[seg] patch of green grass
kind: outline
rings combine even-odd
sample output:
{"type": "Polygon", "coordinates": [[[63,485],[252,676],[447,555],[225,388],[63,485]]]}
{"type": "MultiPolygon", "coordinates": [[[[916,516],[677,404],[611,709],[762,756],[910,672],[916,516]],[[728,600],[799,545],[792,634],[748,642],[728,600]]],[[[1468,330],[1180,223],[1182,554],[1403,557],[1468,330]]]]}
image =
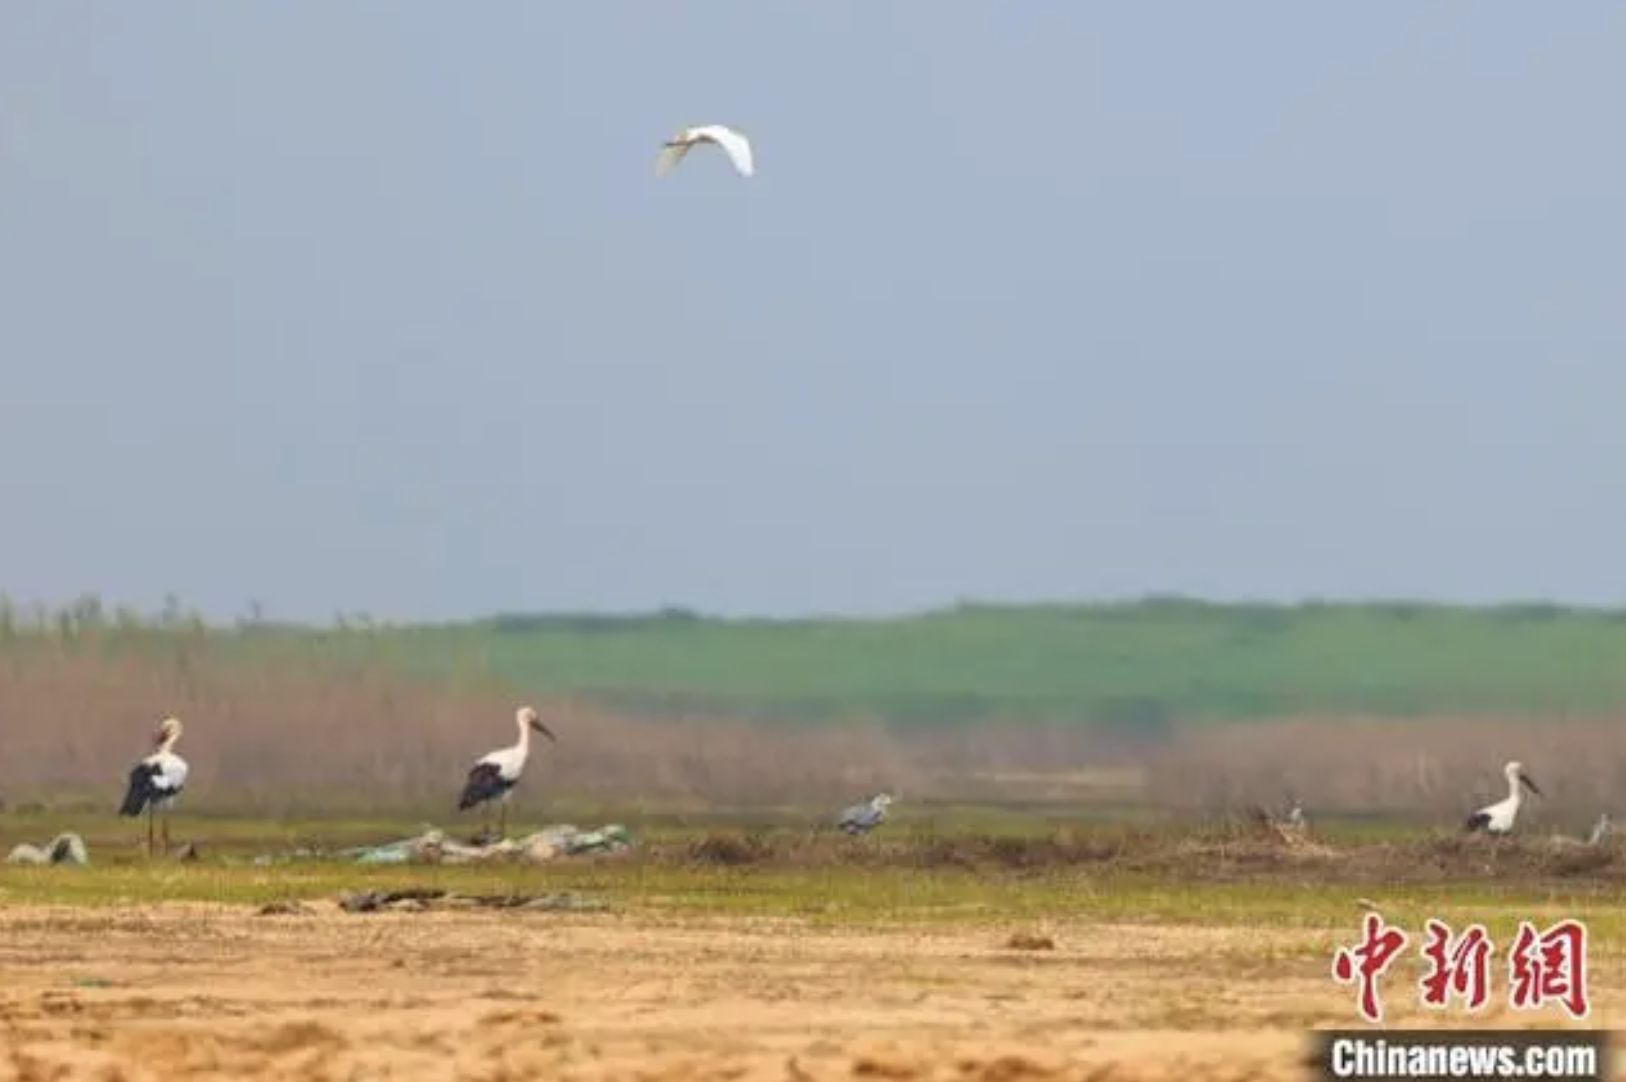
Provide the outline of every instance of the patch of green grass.
{"type": "Polygon", "coordinates": [[[440,867],[384,868],[305,862],[260,869],[216,864],[0,869],[0,905],[135,906],[167,902],[257,905],[272,901],[333,899],[348,891],[425,887],[480,894],[575,892],[636,915],[757,919],[792,918],[829,926],[881,926],[901,924],[1026,924],[1052,920],[1122,924],[1273,928],[1346,934],[1358,929],[1362,912],[1356,899],[1375,892],[1386,919],[1420,936],[1424,920],[1437,916],[1459,927],[1482,921],[1499,941],[1510,940],[1520,918],[1547,923],[1562,916],[1587,920],[1598,957],[1619,955],[1626,940],[1626,915],[1618,895],[1526,885],[1434,884],[1374,892],[1369,888],[1292,883],[1179,883],[1142,875],[1094,875],[1071,870],[1023,876],[962,870],[835,867],[822,869],[684,867],[612,862],[566,862],[544,867],[440,867]]]}
{"type": "MultiPolygon", "coordinates": [[[[1101,808],[1029,807],[937,803],[902,805],[894,809],[884,829],[868,839],[847,843],[856,853],[884,849],[906,851],[972,837],[1029,841],[1069,832],[1106,843],[1128,838],[1183,837],[1214,826],[1178,820],[1137,807],[1106,815],[1101,808]]],[[[175,845],[194,841],[208,859],[247,859],[260,854],[287,855],[299,850],[328,852],[400,840],[439,826],[454,840],[474,834],[480,822],[475,816],[447,823],[443,807],[425,807],[421,816],[347,818],[339,815],[281,818],[192,810],[175,817],[172,828],[175,845]]],[[[680,852],[695,841],[717,833],[760,839],[781,849],[805,844],[817,837],[836,842],[829,828],[829,809],[792,807],[683,811],[601,805],[575,807],[555,801],[547,822],[572,822],[589,829],[612,822],[631,826],[642,850],[668,854],[680,852]]],[[[0,815],[0,855],[19,843],[43,845],[62,832],[79,833],[99,863],[139,860],[146,821],[113,818],[101,803],[68,801],[61,807],[34,812],[0,815]]],[[[1317,836],[1332,844],[1349,845],[1404,841],[1422,836],[1416,826],[1401,820],[1329,818],[1317,824],[1317,836]]],[[[509,823],[509,834],[518,838],[545,825],[516,818],[509,823]]]]}
{"type": "Polygon", "coordinates": [[[890,619],[722,620],[680,611],[628,616],[578,615],[508,616],[462,624],[324,629],[264,625],[218,631],[176,621],[162,627],[76,622],[0,629],[0,648],[15,654],[93,638],[97,648],[158,654],[201,650],[221,656],[340,665],[383,665],[436,680],[467,678],[578,696],[626,710],[659,715],[688,712],[795,720],[878,719],[900,724],[964,723],[993,719],[1086,722],[1153,735],[1176,719],[1335,714],[1588,714],[1626,706],[1626,612],[1531,604],[1474,608],[1410,603],[1211,604],[1178,598],[1119,604],[981,605],[890,619]]]}
{"type": "Polygon", "coordinates": [[[1229,718],[1317,713],[1583,712],[1626,704],[1626,621],[1620,614],[1542,607],[1474,609],[1415,605],[1224,605],[1167,601],[1120,605],[972,606],[915,617],[870,621],[744,621],[636,619],[591,630],[560,619],[511,620],[389,633],[383,646],[413,668],[467,658],[517,686],[547,686],[637,709],[695,708],[790,718],[877,717],[896,722],[966,722],[992,718],[1096,722],[1133,731],[1154,731],[1177,717],[1229,718]]]}
{"type": "MultiPolygon", "coordinates": [[[[415,828],[388,822],[275,822],[221,819],[189,824],[208,838],[205,858],[196,862],[146,861],[133,852],[129,831],[103,827],[91,835],[90,867],[0,867],[0,905],[136,906],[167,901],[254,905],[273,901],[333,899],[348,891],[425,887],[480,894],[578,893],[609,903],[615,910],[645,916],[793,918],[828,926],[959,923],[1022,924],[1048,920],[1296,929],[1343,935],[1359,926],[1363,898],[1375,902],[1389,920],[1419,934],[1426,918],[1437,916],[1459,925],[1479,920],[1501,938],[1512,936],[1517,920],[1587,919],[1599,951],[1618,954],[1626,937],[1626,909],[1619,880],[1571,880],[1533,875],[1507,852],[1504,868],[1524,868],[1520,878],[1462,877],[1389,885],[1381,866],[1358,880],[1340,880],[1309,866],[1281,862],[1236,882],[1208,878],[1196,859],[1136,864],[1118,860],[1111,846],[1134,842],[1155,858],[1205,837],[1172,827],[986,833],[965,829],[909,828],[854,841],[780,827],[755,829],[664,823],[639,833],[635,851],[614,858],[565,858],[542,866],[364,866],[337,859],[286,859],[299,845],[331,850],[406,836],[415,828]],[[752,839],[769,855],[758,863],[709,863],[693,856],[700,843],[719,837],[752,839]],[[942,848],[980,857],[973,867],[938,858],[942,848]],[[1052,863],[1000,863],[1003,851],[1052,863]],[[253,863],[261,853],[276,860],[268,866],[253,863]]],[[[1433,843],[1416,833],[1356,845],[1433,843]]],[[[8,832],[23,820],[0,819],[8,832]]]]}

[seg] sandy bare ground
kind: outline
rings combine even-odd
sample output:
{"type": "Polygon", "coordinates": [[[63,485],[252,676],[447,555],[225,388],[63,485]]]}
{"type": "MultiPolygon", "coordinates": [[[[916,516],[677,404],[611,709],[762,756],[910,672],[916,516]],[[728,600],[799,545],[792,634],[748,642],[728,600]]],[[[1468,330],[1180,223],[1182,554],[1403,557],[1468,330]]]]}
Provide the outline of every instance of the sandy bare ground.
{"type": "MultiPolygon", "coordinates": [[[[1305,1029],[1353,1022],[1351,995],[1328,980],[1329,937],[1319,932],[1050,924],[1055,950],[1022,952],[1004,946],[1011,927],[865,931],[818,929],[794,923],[535,913],[343,914],[317,903],[310,915],[260,916],[250,909],[177,905],[118,910],[0,908],[0,1082],[151,1082],[200,1079],[308,1080],[735,1079],[944,1079],[1013,1082],[1028,1079],[1301,1079],[1305,1029]]],[[[1595,966],[1593,1027],[1619,1024],[1626,998],[1618,960],[1595,966]]],[[[1411,970],[1398,965],[1384,987],[1396,1022],[1440,1023],[1415,1009],[1411,970]]],[[[1554,1025],[1556,1018],[1492,1012],[1472,1024],[1554,1025]]]]}

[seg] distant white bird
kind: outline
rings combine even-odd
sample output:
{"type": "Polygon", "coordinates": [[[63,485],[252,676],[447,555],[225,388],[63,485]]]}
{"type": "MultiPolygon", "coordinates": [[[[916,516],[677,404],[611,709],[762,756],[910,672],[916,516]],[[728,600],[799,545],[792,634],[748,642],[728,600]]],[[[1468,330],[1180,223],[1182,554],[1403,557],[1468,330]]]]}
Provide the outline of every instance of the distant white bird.
{"type": "Polygon", "coordinates": [[[1504,771],[1509,787],[1509,796],[1503,800],[1482,808],[1467,819],[1463,829],[1468,832],[1483,831],[1490,834],[1501,835],[1509,833],[1513,828],[1522,800],[1521,784],[1537,795],[1545,795],[1517,761],[1506,763],[1504,771]]]}
{"type": "Polygon", "coordinates": [[[884,820],[887,809],[894,799],[890,794],[882,793],[874,796],[867,802],[846,808],[841,814],[838,820],[838,827],[850,835],[864,834],[875,828],[884,820]]]}
{"type": "Polygon", "coordinates": [[[551,742],[556,740],[554,734],[540,721],[537,711],[529,706],[522,706],[516,712],[515,718],[519,733],[518,741],[513,745],[490,752],[478,759],[469,772],[458,803],[458,810],[465,810],[476,805],[488,805],[491,800],[498,800],[500,809],[499,837],[506,835],[506,813],[510,792],[521,776],[529,753],[530,733],[533,729],[542,734],[551,742]]]}
{"type": "Polygon", "coordinates": [[[749,177],[755,173],[751,143],[743,134],[722,125],[705,125],[682,129],[664,144],[664,148],[656,161],[656,176],[664,176],[672,170],[696,144],[711,143],[719,146],[725,151],[734,167],[742,176],[749,177]]]}
{"type": "Polygon", "coordinates": [[[1595,846],[1603,844],[1612,835],[1612,824],[1608,812],[1603,812],[1595,823],[1588,838],[1588,845],[1595,846]]]}
{"type": "Polygon", "coordinates": [[[1301,830],[1305,828],[1307,824],[1303,806],[1300,800],[1294,799],[1286,816],[1286,824],[1293,829],[1301,830]]]}
{"type": "Polygon", "coordinates": [[[183,789],[189,772],[188,763],[172,751],[182,732],[182,725],[178,718],[169,715],[163,719],[155,735],[156,750],[139,761],[129,774],[127,791],[119,811],[120,816],[134,817],[146,812],[148,817],[147,850],[150,857],[154,847],[153,828],[154,812],[164,811],[162,837],[165,854],[169,850],[170,838],[168,813],[183,789]]]}

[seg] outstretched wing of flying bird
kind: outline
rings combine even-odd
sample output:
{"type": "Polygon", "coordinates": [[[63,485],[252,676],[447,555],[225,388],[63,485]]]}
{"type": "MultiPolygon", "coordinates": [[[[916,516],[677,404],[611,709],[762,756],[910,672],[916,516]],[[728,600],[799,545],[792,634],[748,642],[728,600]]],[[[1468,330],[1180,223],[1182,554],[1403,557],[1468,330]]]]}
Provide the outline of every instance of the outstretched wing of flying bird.
{"type": "Polygon", "coordinates": [[[692,144],[683,143],[665,147],[657,159],[655,172],[657,177],[665,176],[679,163],[688,152],[692,144]]]}
{"type": "Polygon", "coordinates": [[[656,162],[656,176],[663,176],[672,171],[694,145],[705,142],[714,143],[723,149],[736,171],[747,178],[754,174],[754,159],[750,142],[744,135],[723,125],[704,125],[683,129],[669,140],[656,162]]]}
{"type": "Polygon", "coordinates": [[[725,151],[736,170],[743,176],[750,177],[754,172],[753,154],[749,140],[743,135],[727,127],[719,125],[708,125],[695,130],[700,137],[714,142],[725,151]]]}

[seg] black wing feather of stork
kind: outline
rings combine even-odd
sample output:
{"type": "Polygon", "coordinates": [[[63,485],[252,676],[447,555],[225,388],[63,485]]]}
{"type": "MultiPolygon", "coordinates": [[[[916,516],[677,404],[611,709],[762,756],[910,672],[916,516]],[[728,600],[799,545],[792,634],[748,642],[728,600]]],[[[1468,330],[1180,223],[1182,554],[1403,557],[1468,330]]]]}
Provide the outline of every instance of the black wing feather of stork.
{"type": "Polygon", "coordinates": [[[160,797],[162,793],[155,781],[162,772],[159,764],[144,762],[139,763],[130,771],[127,790],[119,811],[120,816],[133,817],[138,816],[146,809],[147,805],[160,797]]]}
{"type": "Polygon", "coordinates": [[[510,788],[512,783],[504,779],[497,764],[491,763],[479,763],[470,770],[458,803],[458,810],[465,810],[485,801],[499,797],[510,788]]]}

